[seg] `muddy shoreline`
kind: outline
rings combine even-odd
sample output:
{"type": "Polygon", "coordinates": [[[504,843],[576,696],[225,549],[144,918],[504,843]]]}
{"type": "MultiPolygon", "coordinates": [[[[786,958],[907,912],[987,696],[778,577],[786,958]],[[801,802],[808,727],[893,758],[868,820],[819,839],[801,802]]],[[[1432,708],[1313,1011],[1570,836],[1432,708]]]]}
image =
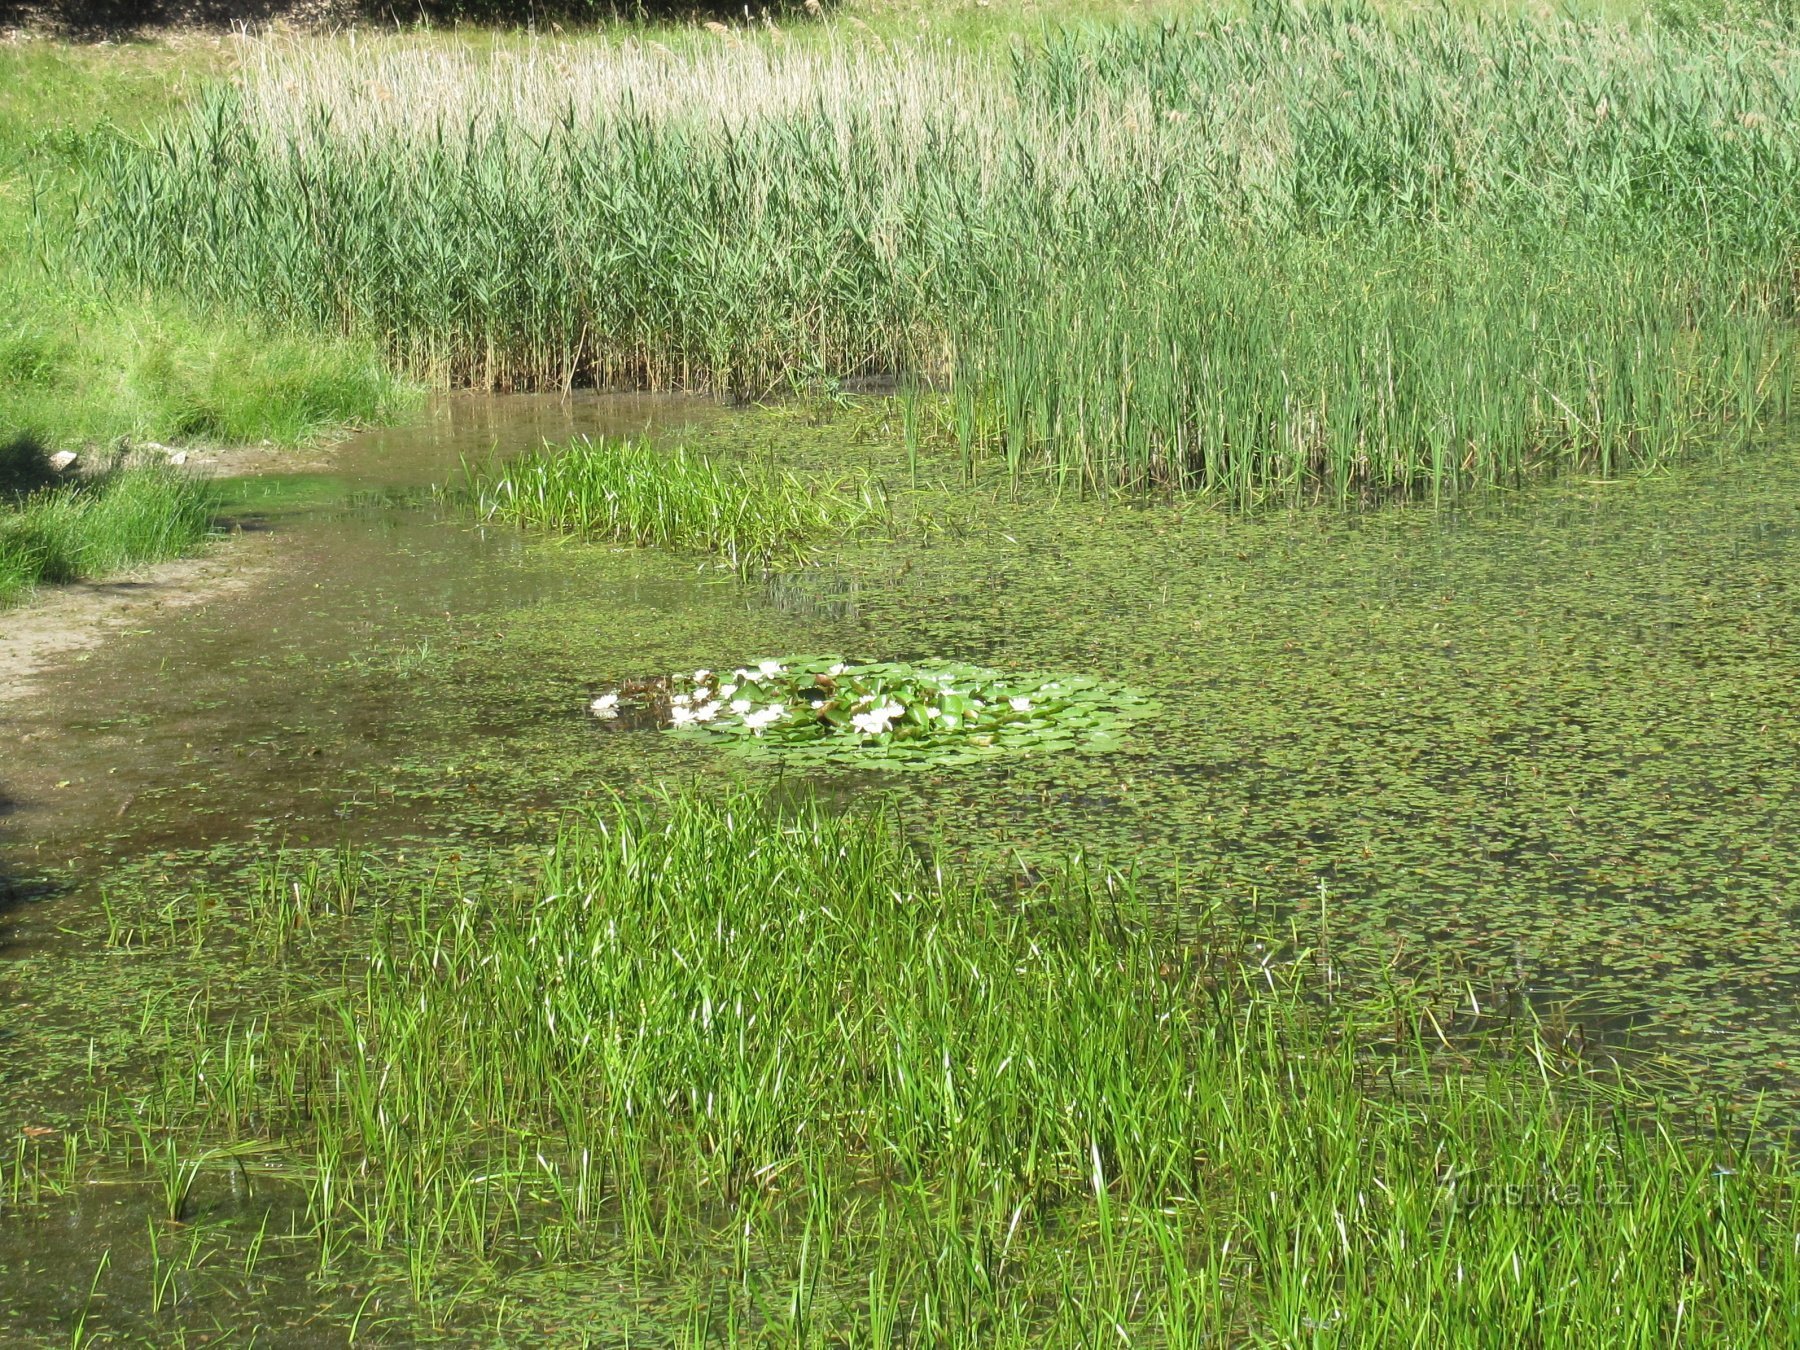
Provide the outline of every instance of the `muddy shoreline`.
{"type": "Polygon", "coordinates": [[[202,605],[253,585],[272,566],[276,546],[273,536],[234,534],[213,541],[201,555],[149,566],[101,581],[81,581],[44,589],[38,596],[0,616],[0,708],[39,694],[43,684],[72,659],[79,662],[113,636],[144,628],[168,612],[202,605]]]}

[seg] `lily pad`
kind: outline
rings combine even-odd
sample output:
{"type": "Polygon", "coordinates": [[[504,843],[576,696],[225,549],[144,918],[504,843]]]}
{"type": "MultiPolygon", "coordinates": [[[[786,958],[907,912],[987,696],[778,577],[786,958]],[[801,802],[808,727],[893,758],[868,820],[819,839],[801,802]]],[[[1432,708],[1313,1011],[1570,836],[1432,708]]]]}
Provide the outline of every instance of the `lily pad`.
{"type": "Polygon", "coordinates": [[[1149,699],[1139,691],[1086,676],[1007,672],[951,661],[913,663],[850,661],[834,654],[759,661],[727,671],[707,671],[629,686],[596,700],[595,713],[610,718],[649,688],[655,713],[675,735],[720,739],[745,752],[776,757],[896,768],[932,768],[1001,754],[1118,748],[1123,730],[1149,710],[1149,699]]]}

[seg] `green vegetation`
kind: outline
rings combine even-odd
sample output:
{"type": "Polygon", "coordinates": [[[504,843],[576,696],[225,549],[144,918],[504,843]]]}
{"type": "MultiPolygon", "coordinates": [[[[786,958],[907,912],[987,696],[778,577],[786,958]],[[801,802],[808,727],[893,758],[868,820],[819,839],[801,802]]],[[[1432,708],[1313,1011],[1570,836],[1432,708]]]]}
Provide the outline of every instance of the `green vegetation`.
{"type": "MultiPolygon", "coordinates": [[[[407,388],[386,369],[372,345],[196,308],[146,289],[104,287],[67,247],[86,171],[111,148],[166,116],[223,64],[211,43],[89,51],[41,42],[0,44],[0,441],[9,457],[67,445],[87,449],[130,440],[299,443],[356,424],[387,419],[407,402],[407,388]]],[[[208,533],[211,495],[184,475],[133,468],[19,503],[0,500],[0,604],[13,603],[37,584],[91,577],[180,554],[208,533]]]]}
{"type": "Polygon", "coordinates": [[[725,463],[693,456],[679,448],[667,452],[641,441],[581,438],[565,446],[544,446],[508,461],[468,471],[469,483],[483,517],[525,525],[597,535],[630,543],[706,551],[723,555],[738,571],[767,570],[779,563],[807,561],[814,547],[881,518],[885,508],[871,482],[848,490],[840,483],[811,481],[762,465],[725,463]]]}
{"type": "MultiPolygon", "coordinates": [[[[64,486],[43,488],[22,497],[0,496],[0,608],[20,600],[38,585],[96,577],[187,553],[210,532],[214,495],[204,483],[174,468],[129,466],[64,486]]],[[[0,447],[0,460],[39,453],[34,445],[17,443],[12,447],[0,447]]]]}
{"type": "Polygon", "coordinates": [[[1648,1101],[1610,1089],[1524,1026],[1468,1059],[1448,1003],[1396,987],[1358,1000],[1329,950],[1268,949],[1179,893],[1147,904],[1126,879],[1081,868],[994,892],[918,855],[883,811],[776,810],[751,793],[621,804],[572,821],[535,859],[396,868],[350,850],[280,856],[241,892],[198,891],[135,928],[124,900],[110,910],[114,944],[164,941],[194,953],[247,942],[246,1004],[224,1017],[205,1000],[178,997],[142,1022],[162,1075],[116,1122],[98,1114],[81,1144],[20,1151],[5,1190],[14,1205],[76,1181],[83,1149],[129,1150],[150,1169],[159,1211],[198,1230],[179,1285],[217,1314],[274,1276],[257,1253],[288,1214],[306,1246],[288,1265],[358,1298],[369,1326],[439,1325],[553,1343],[605,1297],[612,1329],[659,1325],[683,1343],[1033,1345],[1237,1342],[1627,1344],[1759,1342],[1800,1299],[1795,1174],[1787,1155],[1760,1138],[1680,1142],[1648,1101]],[[264,1198],[225,1232],[207,1212],[245,1189],[264,1198]]]}
{"type": "Polygon", "coordinates": [[[297,443],[356,424],[384,420],[406,405],[407,391],[384,367],[373,344],[323,337],[303,326],[278,328],[215,309],[198,309],[159,293],[157,286],[121,288],[101,284],[66,247],[89,169],[119,146],[146,135],[226,66],[218,44],[193,40],[170,47],[144,46],[91,50],[33,41],[0,45],[0,437],[27,435],[55,447],[138,439],[297,443]]]}
{"type": "Polygon", "coordinates": [[[940,427],[965,449],[1086,483],[1175,484],[1239,498],[1433,494],[1569,470],[1614,475],[1785,415],[1794,372],[1789,228],[1800,182],[1800,95],[1785,29],[1520,20],[1263,6],[1245,16],[1057,33],[1003,55],[920,45],[516,43],[486,50],[410,40],[258,47],[244,78],[151,146],[117,146],[99,165],[87,244],[110,273],[382,343],[411,370],[440,382],[561,387],[582,379],[722,388],[753,396],[800,379],[880,372],[931,382],[919,434],[940,427]]]}
{"type": "Polygon", "coordinates": [[[1088,676],[1011,674],[958,662],[849,662],[830,654],[761,661],[733,669],[645,681],[602,693],[590,703],[590,712],[603,720],[659,723],[700,736],[723,736],[737,748],[797,763],[847,762],[864,767],[915,768],[944,767],[1000,754],[1114,749],[1124,728],[1144,714],[1149,701],[1138,692],[1088,676]]]}

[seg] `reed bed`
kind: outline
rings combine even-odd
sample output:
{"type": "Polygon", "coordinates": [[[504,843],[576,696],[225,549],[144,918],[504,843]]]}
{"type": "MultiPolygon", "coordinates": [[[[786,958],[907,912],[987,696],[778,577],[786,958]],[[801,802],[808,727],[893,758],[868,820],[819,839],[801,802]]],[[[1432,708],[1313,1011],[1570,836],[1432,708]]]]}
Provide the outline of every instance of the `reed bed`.
{"type": "MultiPolygon", "coordinates": [[[[395,870],[351,849],[276,857],[246,892],[197,896],[177,944],[208,951],[238,931],[261,1003],[224,1018],[185,995],[143,1022],[163,1066],[159,1088],[130,1099],[126,1134],[168,1184],[172,1219],[202,1211],[234,1173],[306,1196],[294,1222],[318,1252],[309,1277],[366,1289],[371,1260],[404,1273],[418,1318],[453,1321],[456,1298],[474,1298],[497,1338],[509,1304],[470,1291],[521,1289],[557,1270],[574,1309],[590,1309],[582,1280],[638,1291],[649,1320],[614,1322],[677,1343],[1032,1345],[1275,1343],[1763,1344],[1800,1300],[1795,1171],[1768,1138],[1675,1128],[1643,1095],[1606,1086],[1526,1032],[1446,1054],[1448,1011],[1399,987],[1353,1002],[1317,950],[1274,956],[1184,897],[1164,897],[1154,924],[1129,880],[1080,865],[1033,885],[986,887],[917,852],[882,810],[839,815],[739,792],[620,803],[574,820],[534,859],[395,870]]],[[[54,1151],[10,1188],[54,1192],[73,1167],[54,1151]]]]}
{"type": "Polygon", "coordinates": [[[90,482],[43,490],[11,504],[0,497],[0,607],[26,597],[37,586],[100,577],[190,552],[211,530],[215,503],[212,491],[193,476],[171,468],[134,467],[105,474],[90,482]]]}
{"type": "Polygon", "coordinates": [[[469,489],[484,519],[601,537],[641,545],[713,552],[742,573],[807,561],[817,547],[882,517],[885,509],[872,483],[859,487],[809,480],[764,465],[723,462],[627,439],[581,437],[563,446],[546,444],[515,459],[465,471],[469,489]]]}
{"type": "Polygon", "coordinates": [[[925,47],[536,42],[484,52],[421,39],[249,47],[244,79],[152,142],[119,151],[97,167],[85,239],[109,272],[380,341],[406,366],[440,382],[551,388],[593,379],[764,394],[802,376],[886,372],[930,391],[919,424],[978,454],[1082,483],[1199,488],[1239,498],[1434,494],[1568,470],[1612,472],[1666,463],[1701,440],[1736,439],[1786,415],[1794,368],[1792,228],[1800,170],[1800,70],[1789,30],[1411,15],[1268,4],[1245,15],[1112,30],[1058,31],[1005,55],[962,55],[925,47]]]}

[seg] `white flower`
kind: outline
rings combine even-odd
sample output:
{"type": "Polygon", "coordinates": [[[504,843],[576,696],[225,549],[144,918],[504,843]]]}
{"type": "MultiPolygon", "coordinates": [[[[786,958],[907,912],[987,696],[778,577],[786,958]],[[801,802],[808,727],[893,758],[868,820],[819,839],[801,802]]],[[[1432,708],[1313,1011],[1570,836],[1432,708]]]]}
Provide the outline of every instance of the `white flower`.
{"type": "Polygon", "coordinates": [[[734,671],[735,678],[740,682],[744,682],[749,681],[755,678],[750,670],[740,667],[734,671]]]}
{"type": "Polygon", "coordinates": [[[745,715],[743,719],[744,724],[755,734],[760,735],[763,729],[786,716],[786,709],[780,705],[772,705],[764,709],[745,715]]]}
{"type": "Polygon", "coordinates": [[[590,712],[596,717],[606,719],[616,718],[618,714],[619,695],[616,691],[596,697],[590,704],[590,712]]]}
{"type": "Polygon", "coordinates": [[[673,726],[683,726],[695,720],[695,713],[686,706],[673,706],[670,717],[673,726]]]}
{"type": "Polygon", "coordinates": [[[758,670],[761,676],[767,678],[782,673],[783,667],[779,661],[771,660],[765,660],[758,663],[758,670]]]}
{"type": "Polygon", "coordinates": [[[695,671],[693,677],[696,683],[704,682],[711,677],[711,673],[709,670],[701,669],[695,671]]]}
{"type": "Polygon", "coordinates": [[[843,663],[836,663],[829,668],[827,674],[832,677],[835,678],[843,674],[847,668],[843,663]]]}
{"type": "Polygon", "coordinates": [[[694,707],[691,714],[694,721],[703,722],[712,720],[720,712],[721,704],[715,701],[709,701],[694,707]]]}
{"type": "Polygon", "coordinates": [[[687,707],[692,701],[691,696],[683,692],[677,692],[671,696],[671,702],[674,707],[687,707]]]}
{"type": "Polygon", "coordinates": [[[737,690],[739,685],[733,684],[723,684],[719,686],[718,695],[721,699],[730,698],[737,690]]]}
{"type": "Polygon", "coordinates": [[[1031,703],[1029,697],[1014,697],[1009,700],[1011,708],[1015,711],[1020,712],[1027,712],[1031,710],[1031,703]]]}
{"type": "Polygon", "coordinates": [[[943,726],[947,729],[955,729],[959,724],[959,719],[956,714],[948,713],[943,713],[942,718],[943,726]]]}
{"type": "Polygon", "coordinates": [[[891,723],[905,713],[904,705],[894,702],[888,702],[882,706],[852,717],[852,724],[862,734],[879,734],[888,730],[891,723]]]}
{"type": "Polygon", "coordinates": [[[740,698],[732,701],[730,707],[732,711],[740,716],[749,712],[752,706],[751,700],[744,698],[740,698]]]}
{"type": "Polygon", "coordinates": [[[925,711],[925,716],[929,719],[937,719],[944,715],[939,708],[932,706],[928,706],[925,711]]]}

